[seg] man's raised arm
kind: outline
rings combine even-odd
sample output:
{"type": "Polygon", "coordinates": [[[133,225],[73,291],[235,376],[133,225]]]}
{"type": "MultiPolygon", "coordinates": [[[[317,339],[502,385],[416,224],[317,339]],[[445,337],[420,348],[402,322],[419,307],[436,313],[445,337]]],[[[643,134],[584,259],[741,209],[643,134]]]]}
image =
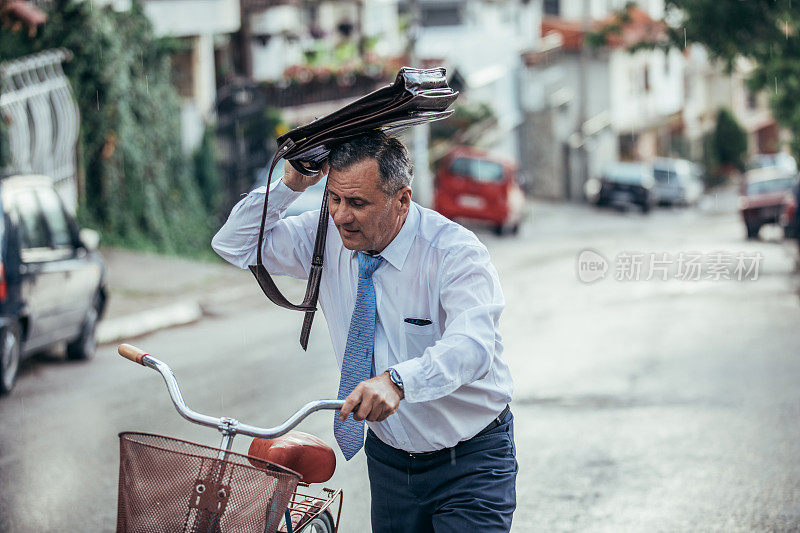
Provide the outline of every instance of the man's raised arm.
{"type": "MultiPolygon", "coordinates": [[[[319,213],[318,211],[308,212],[296,217],[283,218],[287,208],[304,190],[327,174],[327,166],[316,176],[304,180],[290,165],[286,164],[284,178],[271,183],[265,228],[263,248],[263,264],[272,275],[287,275],[298,278],[307,278],[309,271],[319,213]]],[[[234,206],[226,222],[212,239],[212,248],[225,260],[243,269],[256,263],[257,246],[266,189],[264,185],[252,191],[234,206]]]]}

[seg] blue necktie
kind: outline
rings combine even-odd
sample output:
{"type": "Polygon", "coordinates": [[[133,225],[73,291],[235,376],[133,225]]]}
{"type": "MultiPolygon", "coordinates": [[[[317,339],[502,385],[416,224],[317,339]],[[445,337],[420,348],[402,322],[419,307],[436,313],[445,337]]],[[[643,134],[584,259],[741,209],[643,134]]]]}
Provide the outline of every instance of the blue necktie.
{"type": "MultiPolygon", "coordinates": [[[[372,276],[383,260],[380,256],[371,256],[358,251],[359,274],[356,302],[349,329],[341,370],[341,378],[338,399],[345,399],[359,383],[371,377],[375,333],[376,301],[372,276]]],[[[334,435],[346,459],[350,460],[364,444],[364,421],[355,421],[351,413],[345,421],[339,421],[339,411],[335,411],[334,435]]]]}

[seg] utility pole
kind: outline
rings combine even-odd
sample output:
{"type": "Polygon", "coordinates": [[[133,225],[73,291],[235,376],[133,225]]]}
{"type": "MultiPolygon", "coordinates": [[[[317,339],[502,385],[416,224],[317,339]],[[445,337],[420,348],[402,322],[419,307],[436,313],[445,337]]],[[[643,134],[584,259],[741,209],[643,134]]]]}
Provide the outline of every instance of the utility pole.
{"type": "MultiPolygon", "coordinates": [[[[423,206],[430,207],[433,203],[433,182],[429,166],[429,145],[430,131],[428,123],[412,127],[413,137],[412,151],[413,155],[414,177],[413,188],[415,201],[423,206]]],[[[417,49],[417,42],[421,26],[421,13],[418,0],[410,0],[409,5],[411,18],[406,53],[411,67],[420,67],[420,62],[417,49]]]]}
{"type": "Polygon", "coordinates": [[[246,0],[240,1],[240,28],[238,34],[238,39],[240,62],[240,71],[248,80],[252,80],[253,76],[253,67],[251,45],[252,47],[251,11],[246,0]]]}
{"type": "Polygon", "coordinates": [[[567,176],[567,199],[572,199],[573,195],[574,183],[581,184],[581,191],[583,185],[588,179],[589,170],[588,153],[586,147],[586,138],[584,126],[587,120],[588,78],[588,72],[590,57],[590,52],[586,38],[592,27],[591,22],[590,0],[583,0],[583,14],[581,26],[583,39],[581,45],[579,63],[578,96],[578,115],[573,136],[578,143],[576,149],[578,160],[577,171],[571,176],[567,176]]]}

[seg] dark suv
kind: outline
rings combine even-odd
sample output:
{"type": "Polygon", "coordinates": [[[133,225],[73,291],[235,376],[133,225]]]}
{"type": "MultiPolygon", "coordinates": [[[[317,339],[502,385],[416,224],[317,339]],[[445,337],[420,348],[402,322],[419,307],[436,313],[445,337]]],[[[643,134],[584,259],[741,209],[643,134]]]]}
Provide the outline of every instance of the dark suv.
{"type": "Polygon", "coordinates": [[[654,170],[651,165],[637,162],[617,162],[606,165],[599,180],[591,179],[586,182],[584,189],[588,201],[599,206],[614,204],[635,204],[646,214],[656,202],[654,170]]]}
{"type": "Polygon", "coordinates": [[[9,392],[13,387],[21,359],[65,342],[67,355],[70,359],[85,359],[92,356],[96,348],[95,329],[106,307],[106,266],[97,251],[99,235],[91,230],[79,230],[74,218],[65,208],[50,179],[44,175],[0,175],[0,346],[0,394],[9,392]]]}

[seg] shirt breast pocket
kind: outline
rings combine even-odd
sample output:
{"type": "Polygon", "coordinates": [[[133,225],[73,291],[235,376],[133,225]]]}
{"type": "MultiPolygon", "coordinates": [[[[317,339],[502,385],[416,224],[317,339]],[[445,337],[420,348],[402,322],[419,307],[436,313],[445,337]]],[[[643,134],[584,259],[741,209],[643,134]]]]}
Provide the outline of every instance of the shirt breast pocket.
{"type": "Polygon", "coordinates": [[[406,346],[406,354],[408,358],[415,358],[420,356],[426,349],[434,344],[436,340],[436,328],[435,324],[417,325],[411,323],[403,322],[404,327],[406,346]]]}

